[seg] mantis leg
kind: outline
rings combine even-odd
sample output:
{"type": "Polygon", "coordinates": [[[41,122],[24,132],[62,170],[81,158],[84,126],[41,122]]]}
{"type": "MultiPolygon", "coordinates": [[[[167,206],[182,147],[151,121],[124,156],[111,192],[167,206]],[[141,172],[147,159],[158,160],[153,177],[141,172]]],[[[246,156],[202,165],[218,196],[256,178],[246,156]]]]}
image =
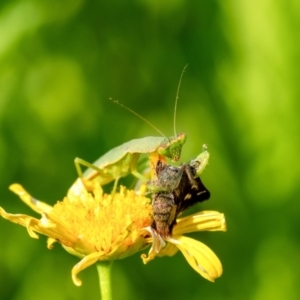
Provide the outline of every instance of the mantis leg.
{"type": "Polygon", "coordinates": [[[81,165],[94,170],[100,173],[102,170],[94,165],[80,158],[75,158],[74,162],[75,164],[76,169],[78,174],[78,177],[82,178],[83,177],[83,173],[80,166],[81,165]]]}
{"type": "Polygon", "coordinates": [[[114,196],[115,193],[117,189],[118,185],[118,184],[120,177],[119,177],[115,179],[113,187],[111,194],[114,196]]]}
{"type": "MultiPolygon", "coordinates": [[[[84,160],[79,158],[75,158],[74,162],[79,178],[84,179],[83,173],[80,166],[84,166],[95,171],[99,173],[103,172],[104,171],[93,164],[90,163],[84,160]]],[[[116,176],[115,179],[112,191],[112,193],[113,195],[116,191],[120,177],[121,176],[116,176]]],[[[89,191],[91,189],[86,186],[89,191]]]]}
{"type": "Polygon", "coordinates": [[[146,181],[148,180],[144,175],[137,171],[137,164],[139,157],[140,154],[139,153],[136,153],[132,154],[131,162],[130,163],[130,167],[132,175],[133,175],[139,179],[144,180],[142,181],[146,181]]]}
{"type": "Polygon", "coordinates": [[[200,176],[203,171],[207,165],[209,160],[209,152],[204,149],[207,149],[203,147],[203,152],[198,155],[196,159],[192,160],[190,164],[192,166],[196,169],[196,175],[199,176],[200,176]]]}

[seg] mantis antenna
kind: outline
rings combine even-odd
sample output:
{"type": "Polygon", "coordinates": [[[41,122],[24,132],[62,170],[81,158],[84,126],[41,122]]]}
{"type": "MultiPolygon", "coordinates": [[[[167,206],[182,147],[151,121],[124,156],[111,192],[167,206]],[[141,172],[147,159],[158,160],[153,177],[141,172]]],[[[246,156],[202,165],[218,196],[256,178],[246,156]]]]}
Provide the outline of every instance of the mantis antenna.
{"type": "MultiPolygon", "coordinates": [[[[149,121],[136,112],[125,105],[119,102],[119,100],[114,100],[111,98],[108,99],[118,105],[127,110],[138,117],[149,125],[161,135],[165,138],[169,140],[158,128],[149,121]]],[[[176,94],[174,110],[174,118],[173,122],[174,132],[174,137],[177,137],[176,126],[176,120],[177,110],[179,95],[180,88],[184,72],[185,72],[188,65],[189,64],[186,64],[183,69],[180,77],[176,94]]]]}
{"type": "Polygon", "coordinates": [[[184,72],[185,72],[188,65],[189,64],[186,64],[183,69],[180,77],[178,86],[176,94],[174,110],[174,122],[173,127],[174,125],[174,136],[177,137],[176,126],[176,119],[177,111],[177,107],[179,96],[179,92],[183,76],[184,72]]]}
{"type": "Polygon", "coordinates": [[[149,121],[136,112],[131,109],[118,101],[119,100],[114,100],[111,98],[109,98],[109,100],[120,106],[125,109],[132,113],[141,119],[153,128],[161,135],[168,140],[169,140],[160,130],[149,121]]]}

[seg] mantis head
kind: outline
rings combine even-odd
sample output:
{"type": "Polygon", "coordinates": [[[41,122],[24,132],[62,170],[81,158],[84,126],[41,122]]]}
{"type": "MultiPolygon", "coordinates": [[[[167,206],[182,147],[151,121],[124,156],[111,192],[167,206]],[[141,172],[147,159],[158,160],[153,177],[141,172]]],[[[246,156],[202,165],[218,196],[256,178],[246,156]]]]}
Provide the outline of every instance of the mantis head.
{"type": "Polygon", "coordinates": [[[170,139],[165,143],[161,145],[158,149],[158,153],[163,156],[170,158],[173,161],[178,161],[180,158],[181,154],[181,150],[183,146],[186,141],[186,135],[184,134],[179,134],[179,135],[170,139]]]}

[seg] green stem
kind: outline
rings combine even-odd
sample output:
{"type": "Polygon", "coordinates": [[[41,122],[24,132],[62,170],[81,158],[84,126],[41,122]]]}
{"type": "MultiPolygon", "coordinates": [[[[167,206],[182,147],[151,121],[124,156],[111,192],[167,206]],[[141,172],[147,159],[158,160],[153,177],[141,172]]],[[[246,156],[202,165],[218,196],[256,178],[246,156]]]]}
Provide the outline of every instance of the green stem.
{"type": "Polygon", "coordinates": [[[101,296],[101,300],[111,300],[112,298],[111,285],[111,271],[112,261],[103,261],[97,263],[97,268],[99,279],[100,290],[101,296]]]}

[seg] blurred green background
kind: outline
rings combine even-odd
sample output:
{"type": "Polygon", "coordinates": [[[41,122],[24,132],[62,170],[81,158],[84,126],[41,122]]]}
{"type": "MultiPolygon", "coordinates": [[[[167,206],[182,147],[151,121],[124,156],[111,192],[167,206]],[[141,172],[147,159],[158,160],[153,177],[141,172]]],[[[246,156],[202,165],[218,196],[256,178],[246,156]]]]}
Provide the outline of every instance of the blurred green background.
{"type": "MultiPolygon", "coordinates": [[[[52,204],[62,198],[76,177],[73,160],[77,156],[92,162],[111,148],[132,139],[157,134],[153,129],[136,117],[109,101],[109,97],[119,100],[151,121],[168,136],[173,134],[173,108],[179,77],[185,64],[190,63],[182,81],[178,108],[177,131],[187,133],[188,139],[183,151],[182,161],[188,161],[200,152],[204,142],[208,145],[211,155],[210,164],[202,176],[213,197],[197,209],[214,209],[225,213],[228,227],[227,233],[199,233],[194,235],[209,246],[219,256],[224,268],[223,276],[214,283],[207,282],[191,269],[180,253],[171,258],[158,258],[144,266],[138,254],[113,265],[113,299],[299,299],[300,267],[299,139],[300,79],[299,57],[300,1],[221,1],[147,0],[125,1],[14,1],[0,2],[0,204],[7,212],[33,214],[7,187],[14,182],[21,183],[33,196],[52,204]]],[[[78,259],[67,254],[58,244],[50,251],[46,249],[46,238],[31,239],[24,228],[0,218],[0,299],[99,299],[96,268],[93,266],[79,274],[84,286],[78,288],[72,283],[70,273],[78,259]]]]}

